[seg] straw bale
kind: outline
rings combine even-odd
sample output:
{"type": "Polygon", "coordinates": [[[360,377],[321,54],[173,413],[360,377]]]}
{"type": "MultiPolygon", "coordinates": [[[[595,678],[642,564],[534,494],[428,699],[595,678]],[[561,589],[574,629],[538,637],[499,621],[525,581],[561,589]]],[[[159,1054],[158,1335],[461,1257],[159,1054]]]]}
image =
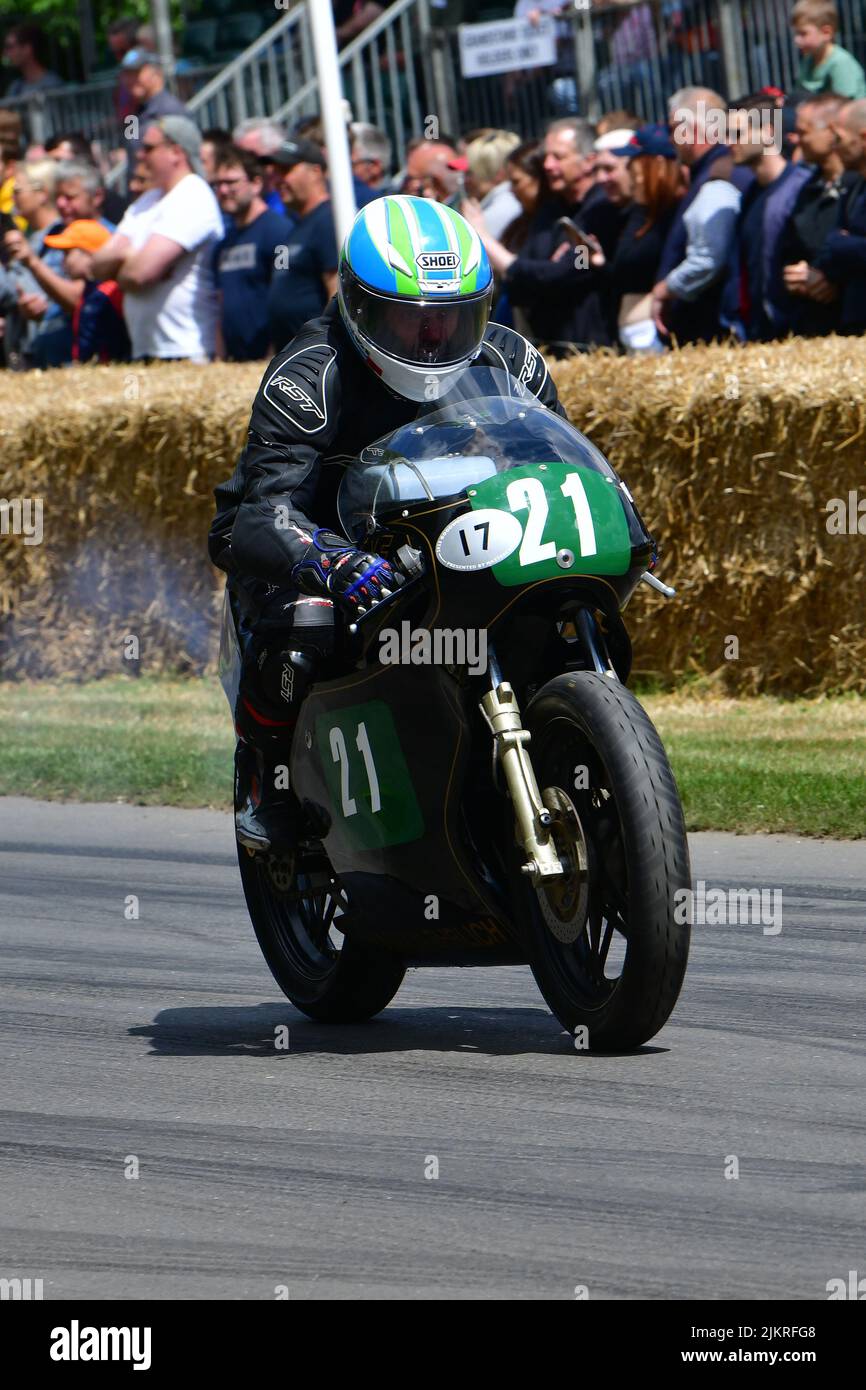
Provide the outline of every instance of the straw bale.
{"type": "MultiPolygon", "coordinates": [[[[866,497],[866,356],[858,339],[735,348],[690,348],[658,358],[633,360],[602,353],[554,364],[553,373],[571,418],[609,457],[627,483],[662,551],[658,574],[679,590],[670,604],[642,586],[626,616],[636,649],[636,670],[668,683],[696,674],[730,693],[866,690],[866,629],[863,622],[866,535],[827,533],[827,506],[831,498],[866,497]],[[730,637],[739,640],[739,659],[725,659],[730,637]]],[[[230,474],[242,444],[263,364],[88,367],[53,373],[0,374],[0,499],[43,498],[44,543],[27,547],[20,536],[0,536],[0,669],[4,677],[72,675],[81,678],[116,671],[203,671],[214,666],[220,576],[209,565],[205,545],[214,485],[230,474]],[[128,636],[139,638],[140,662],[124,660],[128,636]]]]}
{"type": "Polygon", "coordinates": [[[653,359],[622,359],[600,354],[554,365],[553,373],[572,421],[593,439],[625,479],[662,551],[657,574],[679,591],[671,603],[642,587],[629,609],[627,622],[635,644],[635,670],[666,683],[696,674],[730,693],[812,693],[866,689],[866,625],[863,617],[866,570],[866,535],[828,533],[828,503],[853,493],[866,504],[866,355],[859,339],[834,338],[818,342],[797,340],[767,346],[691,348],[653,359]],[[725,657],[735,649],[730,637],[738,638],[738,660],[725,657]]]}

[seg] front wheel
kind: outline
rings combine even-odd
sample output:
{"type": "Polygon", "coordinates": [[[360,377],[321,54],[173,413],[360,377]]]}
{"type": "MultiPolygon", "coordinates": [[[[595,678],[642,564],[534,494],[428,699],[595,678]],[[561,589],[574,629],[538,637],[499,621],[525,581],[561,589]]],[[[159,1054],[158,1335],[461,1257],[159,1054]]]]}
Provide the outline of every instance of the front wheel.
{"type": "Polygon", "coordinates": [[[568,1032],[586,1028],[584,1044],[595,1051],[634,1049],[656,1034],[671,1014],[682,985],[687,962],[690,927],[678,893],[691,887],[688,847],[679,793],[659,736],[641,705],[626,688],[612,679],[584,671],[557,676],[538,693],[527,708],[524,723],[531,733],[530,755],[542,797],[551,812],[557,850],[567,869],[566,878],[535,890],[522,875],[519,887],[529,928],[532,971],[546,1002],[568,1032]]]}

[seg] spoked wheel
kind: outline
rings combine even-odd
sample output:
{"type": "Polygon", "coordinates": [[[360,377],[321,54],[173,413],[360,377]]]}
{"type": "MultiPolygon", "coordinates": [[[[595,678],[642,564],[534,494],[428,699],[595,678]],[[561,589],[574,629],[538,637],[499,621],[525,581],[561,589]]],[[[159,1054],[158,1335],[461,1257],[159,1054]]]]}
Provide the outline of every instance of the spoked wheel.
{"type": "Polygon", "coordinates": [[[521,887],[530,929],[533,974],[550,1008],[570,1032],[585,1026],[589,1050],[617,1050],[637,1047],[655,1034],[669,1017],[679,994],[688,958],[689,926],[678,909],[677,890],[691,888],[688,848],[678,791],[659,737],[642,707],[626,688],[606,677],[580,672],[557,677],[541,690],[526,710],[525,723],[532,735],[529,749],[535,774],[552,821],[551,829],[560,859],[566,866],[565,877],[536,890],[523,879],[521,887]]]}
{"type": "Polygon", "coordinates": [[[291,1002],[309,1017],[325,1022],[358,1022],[374,1016],[389,1004],[398,990],[406,970],[403,962],[394,956],[366,948],[351,939],[352,910],[348,894],[334,872],[322,847],[302,846],[291,855],[279,857],[239,848],[239,861],[244,892],[256,935],[272,974],[291,1002]]]}

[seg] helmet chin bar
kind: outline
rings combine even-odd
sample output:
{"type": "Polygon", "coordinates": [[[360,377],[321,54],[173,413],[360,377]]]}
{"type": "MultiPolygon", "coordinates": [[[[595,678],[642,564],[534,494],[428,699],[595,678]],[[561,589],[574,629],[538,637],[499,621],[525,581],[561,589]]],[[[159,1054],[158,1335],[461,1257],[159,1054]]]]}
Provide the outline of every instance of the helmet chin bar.
{"type": "Polygon", "coordinates": [[[402,398],[421,404],[427,403],[434,404],[442,397],[470,366],[470,360],[440,368],[414,368],[395,360],[382,359],[376,364],[381,372],[381,378],[389,388],[402,398]]]}

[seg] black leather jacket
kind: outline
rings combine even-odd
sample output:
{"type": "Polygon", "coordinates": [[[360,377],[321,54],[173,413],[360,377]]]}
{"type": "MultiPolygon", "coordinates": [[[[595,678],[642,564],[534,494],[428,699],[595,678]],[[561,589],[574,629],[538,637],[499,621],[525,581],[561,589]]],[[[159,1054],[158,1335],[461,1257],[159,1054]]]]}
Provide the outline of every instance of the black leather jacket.
{"type": "MultiPolygon", "coordinates": [[[[363,360],[347,334],[334,300],[320,317],[311,321],[268,365],[253,405],[247,443],[232,477],[215,489],[217,513],[210,530],[209,549],[212,562],[227,573],[282,584],[289,582],[293,566],[303,558],[316,527],[336,528],[336,495],[343,469],[351,465],[366,446],[416,417],[419,405],[393,396],[363,360]]],[[[498,324],[489,324],[476,365],[508,369],[546,406],[564,416],[544,359],[519,333],[498,324]]]]}

